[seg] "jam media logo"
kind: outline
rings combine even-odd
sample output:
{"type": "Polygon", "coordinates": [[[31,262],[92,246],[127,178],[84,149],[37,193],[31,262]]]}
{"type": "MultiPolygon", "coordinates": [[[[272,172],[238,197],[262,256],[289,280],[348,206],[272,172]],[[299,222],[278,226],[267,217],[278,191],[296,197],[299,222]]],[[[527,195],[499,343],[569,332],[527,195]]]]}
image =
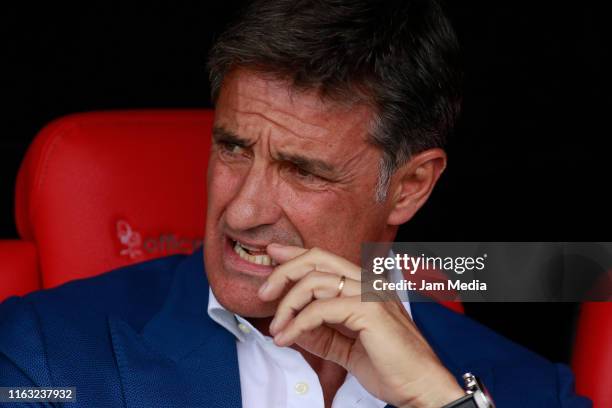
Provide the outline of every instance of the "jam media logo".
{"type": "Polygon", "coordinates": [[[136,260],[145,256],[161,256],[182,253],[191,253],[202,245],[202,239],[190,239],[178,236],[177,234],[163,234],[158,236],[143,238],[142,234],[134,229],[126,220],[118,220],[116,224],[116,235],[120,243],[123,248],[119,251],[120,256],[124,256],[132,260],[136,260]]]}

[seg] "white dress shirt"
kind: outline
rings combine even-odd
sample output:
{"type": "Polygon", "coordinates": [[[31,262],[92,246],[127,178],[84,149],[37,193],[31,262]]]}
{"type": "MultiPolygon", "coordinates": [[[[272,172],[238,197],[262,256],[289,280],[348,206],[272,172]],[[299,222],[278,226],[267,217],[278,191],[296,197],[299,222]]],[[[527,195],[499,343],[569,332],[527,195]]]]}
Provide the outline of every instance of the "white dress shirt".
{"type": "MultiPolygon", "coordinates": [[[[210,317],[236,337],[237,353],[241,386],[242,404],[243,408],[324,408],[324,401],[322,388],[316,373],[298,351],[288,347],[279,347],[274,344],[272,338],[264,335],[243,318],[225,309],[214,296],[213,292],[209,289],[208,313],[210,317]]],[[[351,374],[347,373],[345,380],[335,395],[332,408],[377,408],[386,407],[386,403],[371,395],[351,374]]],[[[402,302],[410,315],[411,312],[409,302],[402,302]]]]}

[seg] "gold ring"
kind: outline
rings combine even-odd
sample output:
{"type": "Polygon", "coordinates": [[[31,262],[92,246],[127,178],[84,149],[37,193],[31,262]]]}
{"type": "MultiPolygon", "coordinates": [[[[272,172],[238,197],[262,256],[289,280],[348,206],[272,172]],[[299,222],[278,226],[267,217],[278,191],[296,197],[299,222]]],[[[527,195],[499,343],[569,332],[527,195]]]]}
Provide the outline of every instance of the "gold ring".
{"type": "Polygon", "coordinates": [[[345,276],[342,276],[338,285],[338,289],[337,296],[338,298],[341,294],[345,284],[346,278],[345,276]]]}

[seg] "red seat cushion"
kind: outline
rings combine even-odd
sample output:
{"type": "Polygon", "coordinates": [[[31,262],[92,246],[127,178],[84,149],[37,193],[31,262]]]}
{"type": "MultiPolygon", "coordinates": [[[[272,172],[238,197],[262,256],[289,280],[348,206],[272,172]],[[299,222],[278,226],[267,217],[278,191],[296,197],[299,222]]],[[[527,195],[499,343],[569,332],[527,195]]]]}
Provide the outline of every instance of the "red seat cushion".
{"type": "Polygon", "coordinates": [[[32,242],[28,242],[16,240],[0,240],[0,303],[6,298],[13,295],[23,295],[40,288],[40,279],[37,261],[37,255],[35,246],[32,242]]]}
{"type": "Polygon", "coordinates": [[[612,407],[612,302],[591,303],[587,302],[582,305],[574,349],[572,367],[576,376],[576,389],[579,394],[588,396],[594,401],[594,407],[612,407]]]}
{"type": "Polygon", "coordinates": [[[204,230],[206,203],[205,182],[213,115],[211,110],[97,112],[71,115],[51,123],[40,132],[27,154],[18,176],[16,196],[16,219],[19,232],[23,239],[35,242],[38,251],[43,287],[51,287],[73,279],[88,277],[125,265],[178,252],[188,252],[201,243],[204,230]]]}

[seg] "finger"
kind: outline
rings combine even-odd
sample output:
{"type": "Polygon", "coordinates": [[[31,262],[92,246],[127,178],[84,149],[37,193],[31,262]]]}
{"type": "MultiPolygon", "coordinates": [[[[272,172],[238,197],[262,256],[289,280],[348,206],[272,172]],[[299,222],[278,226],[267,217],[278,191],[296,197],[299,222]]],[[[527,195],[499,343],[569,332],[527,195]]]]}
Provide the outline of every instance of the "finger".
{"type": "Polygon", "coordinates": [[[313,301],[292,319],[283,330],[276,334],[274,338],[275,343],[279,346],[288,346],[294,343],[296,339],[306,332],[314,329],[324,324],[342,324],[350,330],[358,332],[364,328],[359,326],[357,317],[355,313],[359,308],[360,296],[353,296],[351,297],[345,297],[329,299],[321,299],[313,301]]]}
{"type": "Polygon", "coordinates": [[[320,326],[312,330],[304,333],[296,340],[296,344],[305,350],[323,359],[335,362],[345,368],[347,368],[351,349],[355,340],[330,327],[324,326],[320,326]]]}
{"type": "Polygon", "coordinates": [[[314,299],[325,299],[334,298],[340,296],[355,296],[360,294],[360,283],[351,279],[345,278],[342,290],[340,290],[340,283],[342,278],[336,275],[323,272],[312,271],[297,283],[283,298],[279,304],[276,311],[275,316],[270,326],[271,335],[283,329],[287,322],[298,312],[314,299]]]}
{"type": "Polygon", "coordinates": [[[317,248],[313,248],[288,261],[274,269],[272,273],[260,289],[259,296],[262,300],[270,301],[275,299],[281,295],[286,287],[290,282],[295,282],[301,279],[307,274],[313,271],[325,272],[347,277],[359,281],[361,276],[360,267],[341,257],[326,251],[321,250],[317,248]]]}
{"type": "Polygon", "coordinates": [[[285,260],[282,265],[278,266],[275,271],[281,272],[292,269],[299,265],[306,265],[308,270],[315,270],[336,273],[347,276],[356,280],[360,280],[361,268],[346,259],[331,252],[315,247],[308,249],[292,246],[283,246],[279,244],[270,244],[267,248],[269,254],[274,259],[280,263],[283,259],[285,260]],[[347,273],[341,273],[337,271],[342,271],[347,273]]]}
{"type": "Polygon", "coordinates": [[[280,244],[276,243],[271,243],[266,247],[266,251],[271,258],[276,262],[280,264],[288,261],[307,252],[308,249],[300,247],[280,244]]]}

